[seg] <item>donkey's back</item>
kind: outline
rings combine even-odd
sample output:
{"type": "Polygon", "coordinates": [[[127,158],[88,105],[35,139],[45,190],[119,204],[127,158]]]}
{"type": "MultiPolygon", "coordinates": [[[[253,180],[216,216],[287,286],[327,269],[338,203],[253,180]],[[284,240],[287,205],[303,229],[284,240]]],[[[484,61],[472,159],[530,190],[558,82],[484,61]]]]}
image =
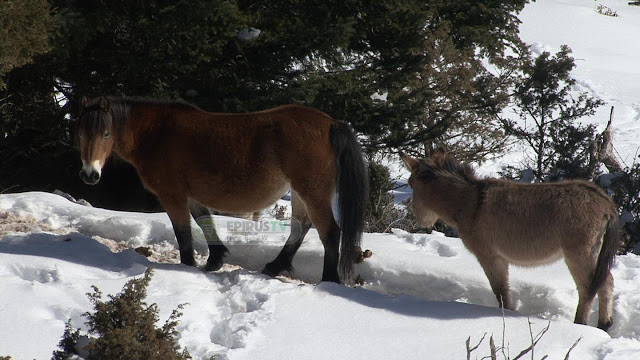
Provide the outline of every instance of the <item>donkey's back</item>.
{"type": "Polygon", "coordinates": [[[556,183],[525,184],[502,180],[489,179],[479,181],[481,190],[476,219],[470,226],[461,225],[461,237],[465,239],[465,232],[475,233],[474,237],[483,237],[483,245],[501,253],[511,263],[522,266],[533,266],[554,261],[566,256],[565,252],[576,252],[581,247],[597,245],[605,231],[608,222],[616,213],[615,205],[602,189],[592,183],[584,181],[568,181],[556,183]]]}

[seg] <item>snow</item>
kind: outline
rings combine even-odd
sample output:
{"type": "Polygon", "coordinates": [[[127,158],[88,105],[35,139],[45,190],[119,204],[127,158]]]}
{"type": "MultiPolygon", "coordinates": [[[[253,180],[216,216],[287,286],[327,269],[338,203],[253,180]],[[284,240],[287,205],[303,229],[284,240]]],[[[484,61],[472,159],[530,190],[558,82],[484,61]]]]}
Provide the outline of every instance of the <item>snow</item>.
{"type": "MultiPolygon", "coordinates": [[[[486,333],[486,337],[471,357],[479,359],[489,355],[489,336],[493,336],[497,346],[506,345],[503,353],[512,358],[531,343],[530,337],[550,327],[535,349],[535,358],[562,359],[577,340],[581,339],[571,353],[570,359],[640,359],[640,257],[631,254],[618,257],[613,272],[615,280],[614,323],[608,334],[594,327],[572,324],[578,298],[574,283],[563,261],[540,268],[511,268],[511,286],[517,312],[500,310],[481,267],[459,240],[438,234],[410,234],[397,229],[390,234],[363,234],[363,248],[372,250],[375,255],[355,267],[365,284],[356,288],[320,282],[323,249],[316,231],[311,229],[294,260],[294,272],[273,279],[259,273],[263,266],[275,257],[286,240],[287,232],[256,232],[245,226],[242,232],[220,231],[231,252],[223,269],[213,274],[179,264],[178,246],[166,213],[148,214],[111,211],[79,205],[57,195],[33,192],[0,196],[0,354],[19,359],[48,359],[62,336],[66,320],[71,319],[74,326],[87,331],[82,314],[92,309],[86,295],[94,284],[106,294],[116,294],[129,279],[141,276],[149,265],[156,269],[148,293],[148,303],[158,303],[161,324],[179,304],[187,303],[178,327],[180,345],[187,348],[195,359],[347,359],[465,359],[467,337],[473,347],[486,333]],[[134,250],[146,246],[152,254],[147,258],[134,250]]],[[[595,13],[595,3],[582,0],[544,0],[527,5],[520,17],[522,38],[538,51],[557,52],[563,43],[572,47],[577,66],[573,73],[579,83],[578,89],[608,102],[589,121],[603,129],[609,117],[610,104],[616,107],[614,125],[616,150],[629,166],[638,152],[637,137],[640,132],[640,101],[637,97],[640,71],[636,65],[640,50],[635,39],[640,29],[640,7],[626,6],[627,0],[598,1],[618,12],[616,19],[595,13]]],[[[480,168],[481,173],[492,174],[503,164],[519,161],[517,152],[480,168]]],[[[197,261],[203,266],[208,249],[200,236],[195,243],[197,261]]],[[[219,229],[231,220],[235,224],[241,220],[215,217],[219,229]]],[[[399,189],[395,194],[403,200],[411,195],[409,189],[399,189]]],[[[403,174],[400,164],[394,164],[393,174],[403,174]]],[[[589,321],[592,326],[598,321],[594,311],[589,321]]]]}
{"type": "MultiPolygon", "coordinates": [[[[391,234],[365,234],[362,247],[373,250],[374,255],[355,269],[366,282],[358,288],[319,282],[322,260],[322,246],[315,230],[311,230],[294,261],[294,273],[272,279],[258,271],[276,255],[285,240],[286,234],[237,233],[229,246],[231,253],[223,270],[211,274],[178,263],[177,247],[167,215],[118,212],[78,205],[54,194],[33,192],[1,196],[0,280],[4,287],[0,295],[0,317],[5,325],[0,327],[0,350],[16,359],[48,358],[60,339],[67,319],[85,332],[83,313],[92,309],[86,295],[94,284],[105,293],[117,293],[128,279],[142,275],[147,267],[153,266],[156,270],[148,292],[148,302],[159,304],[161,322],[180,304],[187,303],[179,326],[180,342],[198,360],[216,355],[221,359],[423,358],[440,359],[465,358],[465,341],[470,336],[472,345],[488,334],[474,355],[479,358],[489,354],[488,337],[492,335],[499,345],[504,337],[512,357],[530,344],[529,319],[535,336],[550,322],[549,330],[535,349],[537,354],[562,358],[577,339],[582,338],[571,354],[576,359],[631,359],[640,355],[640,307],[640,259],[634,255],[620,256],[614,270],[616,285],[614,325],[608,334],[592,326],[573,325],[572,321],[577,302],[577,293],[572,279],[563,262],[532,269],[512,268],[512,291],[518,307],[518,312],[500,311],[479,264],[458,239],[445,237],[441,234],[411,234],[397,229],[391,234]],[[139,246],[148,246],[154,255],[148,259],[133,249],[139,246]]],[[[200,255],[206,255],[206,247],[201,240],[196,247],[200,255]]],[[[589,322],[594,325],[597,320],[594,312],[589,322]]],[[[198,260],[202,266],[205,259],[198,255],[198,260]]]]}

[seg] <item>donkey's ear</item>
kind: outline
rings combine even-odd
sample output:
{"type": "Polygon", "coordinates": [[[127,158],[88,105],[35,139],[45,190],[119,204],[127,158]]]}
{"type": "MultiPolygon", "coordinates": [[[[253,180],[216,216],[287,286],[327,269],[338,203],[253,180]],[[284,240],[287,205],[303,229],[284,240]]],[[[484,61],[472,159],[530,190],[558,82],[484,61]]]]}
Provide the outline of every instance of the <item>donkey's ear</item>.
{"type": "Polygon", "coordinates": [[[400,155],[406,167],[411,171],[412,171],[418,166],[419,162],[418,160],[412,157],[401,152],[400,151],[400,155]]]}
{"type": "Polygon", "coordinates": [[[107,98],[103,96],[99,98],[98,104],[99,106],[102,110],[107,111],[109,110],[109,102],[107,98]]]}
{"type": "Polygon", "coordinates": [[[440,166],[444,164],[446,157],[447,154],[443,147],[439,147],[434,153],[431,157],[431,160],[436,164],[440,166]]]}

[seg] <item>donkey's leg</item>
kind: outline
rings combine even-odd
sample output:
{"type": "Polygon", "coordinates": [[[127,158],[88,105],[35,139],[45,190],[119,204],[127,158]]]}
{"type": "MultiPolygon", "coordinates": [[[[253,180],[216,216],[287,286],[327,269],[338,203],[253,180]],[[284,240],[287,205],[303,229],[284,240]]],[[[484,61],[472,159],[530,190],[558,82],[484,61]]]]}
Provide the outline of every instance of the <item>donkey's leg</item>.
{"type": "Polygon", "coordinates": [[[208,245],[209,255],[205,269],[207,271],[215,271],[221,268],[223,264],[223,258],[229,251],[222,243],[217,234],[211,212],[207,207],[192,199],[189,199],[189,206],[190,212],[198,225],[202,230],[208,245]]]}
{"type": "Polygon", "coordinates": [[[192,266],[196,265],[194,257],[194,251],[192,242],[192,238],[190,222],[191,219],[186,197],[178,197],[171,195],[163,196],[158,194],[159,199],[171,221],[179,247],[181,263],[192,266]]]}
{"type": "MultiPolygon", "coordinates": [[[[573,253],[565,252],[565,261],[576,284],[579,297],[579,300],[574,321],[574,323],[581,324],[587,324],[589,315],[596,295],[589,296],[588,291],[593,271],[595,269],[595,265],[590,261],[588,256],[584,257],[579,255],[574,255],[573,253]]],[[[578,254],[583,254],[582,252],[578,252],[578,254]]]]}
{"type": "Polygon", "coordinates": [[[262,272],[267,275],[274,276],[278,275],[283,271],[291,271],[292,267],[291,263],[293,258],[300,246],[304,237],[311,226],[311,222],[307,214],[306,208],[299,196],[295,191],[292,191],[291,202],[292,208],[291,233],[284,246],[276,259],[266,265],[262,272]]]}
{"type": "Polygon", "coordinates": [[[487,277],[498,302],[499,306],[511,310],[515,310],[511,298],[509,287],[509,271],[508,269],[509,265],[507,260],[499,256],[493,255],[481,255],[475,254],[487,277]]]}
{"type": "Polygon", "coordinates": [[[613,310],[613,297],[614,281],[613,277],[611,273],[609,273],[605,282],[601,288],[598,292],[599,304],[599,315],[598,328],[607,331],[612,324],[613,310]]]}

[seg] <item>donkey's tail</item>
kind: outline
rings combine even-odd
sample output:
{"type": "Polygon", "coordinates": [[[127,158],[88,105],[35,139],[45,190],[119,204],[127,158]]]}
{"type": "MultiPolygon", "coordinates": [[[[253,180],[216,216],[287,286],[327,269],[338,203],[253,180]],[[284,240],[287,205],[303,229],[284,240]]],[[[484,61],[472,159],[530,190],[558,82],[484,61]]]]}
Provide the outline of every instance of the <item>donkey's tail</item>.
{"type": "Polygon", "coordinates": [[[596,267],[589,289],[589,296],[590,298],[594,297],[605,282],[609,274],[614,262],[614,258],[620,246],[620,232],[618,216],[614,209],[613,215],[610,218],[608,222],[601,249],[597,261],[596,267]]]}
{"type": "Polygon", "coordinates": [[[331,143],[337,157],[337,185],[339,216],[339,225],[341,230],[340,259],[339,268],[342,281],[347,283],[351,282],[354,264],[357,254],[361,250],[360,245],[364,222],[365,211],[368,195],[368,184],[367,169],[361,151],[361,146],[354,134],[347,123],[338,121],[331,126],[331,143]]]}

